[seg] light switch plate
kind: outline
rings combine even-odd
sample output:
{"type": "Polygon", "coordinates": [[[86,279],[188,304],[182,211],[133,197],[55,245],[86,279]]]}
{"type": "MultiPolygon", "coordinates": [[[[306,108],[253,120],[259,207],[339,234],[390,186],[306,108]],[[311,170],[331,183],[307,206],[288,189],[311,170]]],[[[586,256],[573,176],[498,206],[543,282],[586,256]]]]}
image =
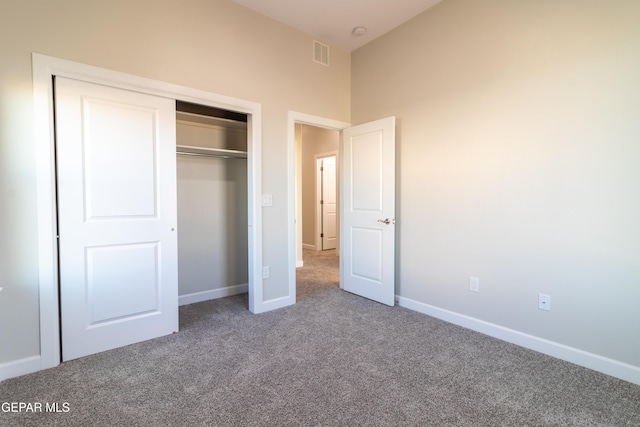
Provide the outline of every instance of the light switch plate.
{"type": "Polygon", "coordinates": [[[263,194],[262,197],[262,206],[264,207],[271,206],[273,205],[272,194],[263,194]]]}

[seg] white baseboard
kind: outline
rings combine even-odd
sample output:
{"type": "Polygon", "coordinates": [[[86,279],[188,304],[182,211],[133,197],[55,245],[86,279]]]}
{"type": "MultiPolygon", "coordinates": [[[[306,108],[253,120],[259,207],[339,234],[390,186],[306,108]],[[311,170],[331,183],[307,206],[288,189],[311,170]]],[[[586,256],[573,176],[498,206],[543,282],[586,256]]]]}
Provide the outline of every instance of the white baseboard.
{"type": "Polygon", "coordinates": [[[303,243],[302,245],[303,249],[316,250],[316,246],[313,244],[309,244],[303,243]]]}
{"type": "Polygon", "coordinates": [[[490,336],[569,362],[633,383],[640,385],[640,367],[632,365],[541,338],[468,316],[443,309],[396,295],[396,300],[399,306],[407,308],[490,336]]]}
{"type": "Polygon", "coordinates": [[[296,268],[300,268],[304,266],[304,264],[303,260],[297,260],[296,263],[296,268]]]}
{"type": "Polygon", "coordinates": [[[263,313],[281,308],[295,304],[295,296],[286,296],[282,297],[273,299],[265,301],[262,305],[262,310],[254,313],[257,314],[263,313]]]}
{"type": "Polygon", "coordinates": [[[183,295],[179,296],[179,306],[210,300],[225,297],[248,292],[248,284],[242,284],[216,289],[183,295]]]}
{"type": "Polygon", "coordinates": [[[12,378],[31,373],[36,372],[42,369],[41,356],[37,355],[20,359],[13,361],[0,364],[0,381],[7,379],[12,378]]]}

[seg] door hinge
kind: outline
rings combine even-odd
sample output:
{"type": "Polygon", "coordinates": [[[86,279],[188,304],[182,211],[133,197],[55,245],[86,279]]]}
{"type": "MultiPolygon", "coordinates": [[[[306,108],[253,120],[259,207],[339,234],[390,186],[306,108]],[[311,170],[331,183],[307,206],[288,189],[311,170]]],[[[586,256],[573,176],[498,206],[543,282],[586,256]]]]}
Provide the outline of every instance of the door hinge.
{"type": "Polygon", "coordinates": [[[320,171],[323,172],[324,171],[324,167],[320,167],[320,171]]]}
{"type": "Polygon", "coordinates": [[[322,232],[320,236],[322,239],[324,236],[324,235],[322,232]]]}
{"type": "Polygon", "coordinates": [[[323,205],[324,201],[322,200],[320,200],[320,204],[323,205]]]}

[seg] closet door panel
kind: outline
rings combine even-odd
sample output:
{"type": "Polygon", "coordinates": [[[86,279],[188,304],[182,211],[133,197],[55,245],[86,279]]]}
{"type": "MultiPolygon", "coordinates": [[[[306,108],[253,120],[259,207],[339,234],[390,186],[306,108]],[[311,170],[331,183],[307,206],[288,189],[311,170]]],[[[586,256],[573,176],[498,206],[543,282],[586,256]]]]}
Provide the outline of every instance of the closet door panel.
{"type": "Polygon", "coordinates": [[[56,82],[56,134],[59,223],[60,285],[63,361],[168,334],[178,330],[175,144],[175,100],[168,99],[96,84],[57,77],[56,82]]]}

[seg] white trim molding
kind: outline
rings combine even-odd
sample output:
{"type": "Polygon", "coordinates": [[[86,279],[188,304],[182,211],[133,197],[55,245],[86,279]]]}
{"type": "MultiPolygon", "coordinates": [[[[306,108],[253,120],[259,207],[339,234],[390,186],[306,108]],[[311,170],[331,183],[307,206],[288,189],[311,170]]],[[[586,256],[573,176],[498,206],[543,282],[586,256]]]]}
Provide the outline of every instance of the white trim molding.
{"type": "Polygon", "coordinates": [[[191,304],[231,296],[248,292],[248,284],[239,284],[241,285],[236,285],[220,288],[199,292],[192,293],[179,296],[179,306],[191,304]]]}
{"type": "Polygon", "coordinates": [[[41,356],[37,355],[16,360],[0,364],[0,382],[6,379],[12,378],[38,371],[46,368],[42,366],[42,360],[41,356]]]}
{"type": "Polygon", "coordinates": [[[635,366],[598,355],[511,329],[475,318],[396,295],[396,300],[399,306],[484,334],[525,348],[532,350],[590,369],[636,384],[640,385],[640,367],[635,366]]]}
{"type": "Polygon", "coordinates": [[[286,307],[295,304],[295,293],[292,299],[291,295],[286,296],[272,299],[263,302],[264,310],[260,313],[278,309],[286,307]]]}

